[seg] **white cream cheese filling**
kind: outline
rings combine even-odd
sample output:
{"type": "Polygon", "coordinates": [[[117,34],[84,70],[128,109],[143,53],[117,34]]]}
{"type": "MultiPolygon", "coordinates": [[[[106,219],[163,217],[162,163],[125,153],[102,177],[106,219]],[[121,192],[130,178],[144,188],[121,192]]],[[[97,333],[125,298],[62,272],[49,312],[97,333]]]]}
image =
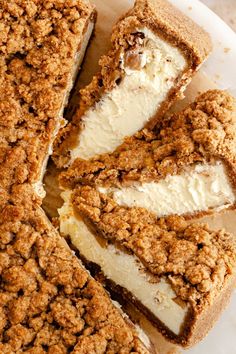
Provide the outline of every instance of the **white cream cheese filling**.
{"type": "Polygon", "coordinates": [[[210,209],[216,209],[230,205],[235,202],[235,196],[224,167],[219,161],[216,165],[209,165],[197,164],[194,168],[182,173],[178,175],[170,175],[160,181],[140,184],[136,183],[131,186],[122,188],[99,188],[99,191],[105,194],[109,194],[119,205],[130,207],[142,207],[154,213],[159,217],[163,217],[173,214],[189,214],[202,211],[206,211],[210,209]]]}
{"type": "Polygon", "coordinates": [[[89,41],[93,31],[94,26],[94,22],[89,22],[88,27],[84,35],[81,45],[80,49],[75,55],[74,65],[72,70],[64,96],[63,100],[58,116],[52,139],[49,144],[48,148],[48,152],[42,164],[38,181],[33,184],[33,188],[35,192],[39,197],[44,198],[46,194],[43,185],[43,179],[46,172],[47,165],[49,158],[53,152],[53,143],[59,131],[63,126],[66,122],[64,118],[63,119],[64,110],[68,103],[70,93],[73,87],[85,54],[89,41]]]}
{"type": "Polygon", "coordinates": [[[112,244],[107,247],[103,247],[90,231],[83,221],[78,219],[74,214],[73,207],[70,201],[71,195],[71,191],[66,191],[61,194],[65,202],[63,206],[59,211],[60,219],[60,230],[63,234],[70,235],[72,242],[75,246],[87,260],[95,263],[99,265],[104,275],[118,285],[126,289],[134,295],[138,301],[151,311],[156,318],[157,318],[176,335],[180,334],[181,327],[184,323],[185,318],[188,311],[188,307],[182,307],[175,302],[176,295],[167,281],[164,279],[157,283],[150,282],[146,274],[142,270],[143,267],[137,257],[130,255],[118,250],[112,244]]]}
{"type": "Polygon", "coordinates": [[[100,154],[112,151],[121,144],[126,136],[130,136],[142,129],[145,125],[156,113],[162,102],[166,99],[169,92],[175,84],[175,80],[183,73],[186,67],[187,63],[183,55],[180,50],[167,43],[147,28],[138,30],[145,35],[145,40],[141,55],[140,66],[137,70],[131,68],[125,65],[125,53],[120,57],[121,67],[125,73],[124,77],[120,83],[108,93],[103,96],[102,99],[86,112],[82,118],[82,130],[78,137],[78,142],[76,147],[71,150],[71,163],[77,158],[88,159],[100,154]]]}

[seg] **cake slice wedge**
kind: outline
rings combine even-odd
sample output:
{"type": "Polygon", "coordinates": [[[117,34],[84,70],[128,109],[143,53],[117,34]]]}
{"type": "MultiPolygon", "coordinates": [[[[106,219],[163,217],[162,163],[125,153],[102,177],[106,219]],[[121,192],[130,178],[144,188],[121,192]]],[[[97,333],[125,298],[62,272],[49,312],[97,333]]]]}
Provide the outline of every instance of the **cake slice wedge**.
{"type": "Polygon", "coordinates": [[[76,187],[72,194],[67,191],[62,194],[67,201],[59,211],[60,217],[60,229],[63,234],[70,235],[73,244],[87,264],[92,269],[100,270],[109,287],[141,310],[163,335],[173,342],[186,347],[193,346],[205,337],[227,305],[236,283],[236,237],[223,230],[213,231],[207,225],[186,221],[183,217],[175,216],[157,219],[155,215],[143,208],[129,208],[117,205],[112,198],[99,193],[95,188],[88,186],[76,187]]]}
{"type": "Polygon", "coordinates": [[[1,354],[16,353],[50,353],[75,353],[85,354],[100,353],[136,353],[142,354],[155,353],[146,349],[139,339],[134,326],[120,310],[115,307],[108,295],[101,285],[92,278],[66,244],[49,222],[44,213],[32,198],[29,185],[13,186],[12,194],[5,197],[0,206],[0,229],[1,233],[0,242],[1,251],[0,258],[0,272],[1,276],[0,295],[0,310],[1,316],[0,339],[0,350],[1,354]]]}
{"type": "Polygon", "coordinates": [[[117,24],[114,28],[111,40],[111,50],[100,61],[101,70],[87,87],[81,91],[81,99],[79,107],[70,124],[62,130],[55,142],[54,149],[54,160],[58,167],[64,167],[69,165],[77,158],[88,159],[103,153],[111,152],[121,144],[125,137],[132,135],[146,126],[153,127],[159,120],[176,99],[182,97],[184,89],[200,66],[206,59],[211,50],[211,42],[207,33],[165,0],[136,0],[134,7],[117,24]]]}
{"type": "Polygon", "coordinates": [[[6,189],[17,183],[32,183],[37,194],[44,195],[42,181],[49,156],[52,152],[52,144],[58,131],[64,124],[63,113],[82,61],[93,29],[96,16],[94,8],[87,0],[65,1],[16,1],[1,1],[0,18],[1,33],[0,46],[1,55],[0,68],[1,77],[0,82],[0,162],[1,166],[0,177],[0,187],[6,189]]]}
{"type": "Polygon", "coordinates": [[[235,206],[236,160],[236,100],[225,91],[213,90],[200,95],[194,103],[181,112],[164,119],[155,131],[145,130],[128,139],[111,154],[105,154],[87,161],[77,159],[67,171],[60,175],[61,186],[66,189],[73,189],[78,184],[95,186],[99,192],[112,198],[117,205],[127,207],[142,207],[155,214],[157,218],[173,215],[185,215],[189,217],[210,213],[216,210],[235,206]]]}

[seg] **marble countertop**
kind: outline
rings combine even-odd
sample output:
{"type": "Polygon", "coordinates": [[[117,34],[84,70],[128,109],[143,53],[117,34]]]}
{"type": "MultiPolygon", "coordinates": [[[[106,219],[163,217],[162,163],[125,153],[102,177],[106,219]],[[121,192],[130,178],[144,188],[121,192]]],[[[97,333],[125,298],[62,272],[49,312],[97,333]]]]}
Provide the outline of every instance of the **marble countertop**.
{"type": "Polygon", "coordinates": [[[232,28],[236,31],[236,0],[200,0],[204,3],[218,15],[232,28]]]}

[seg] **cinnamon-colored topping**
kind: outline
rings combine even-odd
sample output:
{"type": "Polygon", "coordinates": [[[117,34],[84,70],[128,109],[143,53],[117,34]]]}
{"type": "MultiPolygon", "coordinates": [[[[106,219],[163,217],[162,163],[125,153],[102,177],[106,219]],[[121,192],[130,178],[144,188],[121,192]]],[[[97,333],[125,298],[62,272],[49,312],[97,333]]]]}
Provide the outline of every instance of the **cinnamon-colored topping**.
{"type": "Polygon", "coordinates": [[[58,116],[71,75],[74,65],[75,56],[90,17],[93,12],[93,8],[87,0],[68,0],[64,1],[58,0],[31,0],[27,1],[21,0],[2,0],[0,11],[0,146],[0,187],[6,188],[15,183],[35,182],[39,177],[43,161],[48,153],[49,144],[53,139],[53,133],[57,124],[61,124],[58,116]]]}
{"type": "Polygon", "coordinates": [[[74,353],[78,354],[113,353],[134,353],[147,354],[148,352],[139,341],[133,329],[123,318],[119,311],[113,305],[103,287],[92,279],[49,223],[40,209],[36,207],[34,202],[25,203],[24,198],[27,192],[27,187],[19,186],[21,190],[17,190],[1,204],[0,223],[0,274],[1,278],[0,291],[0,352],[4,354],[15,353],[44,354],[42,353],[59,354],[74,353]],[[22,197],[18,196],[22,191],[22,197]]]}
{"type": "Polygon", "coordinates": [[[193,307],[197,309],[213,299],[222,288],[227,277],[231,275],[236,264],[236,240],[234,236],[222,230],[218,231],[211,231],[207,225],[189,223],[182,217],[174,216],[167,218],[157,219],[155,215],[143,208],[130,208],[118,206],[112,198],[98,192],[94,187],[82,186],[74,190],[72,200],[75,209],[84,219],[88,224],[93,226],[101,236],[124,247],[138,257],[146,269],[158,278],[163,277],[169,280],[178,297],[185,301],[191,302],[193,307]]]}
{"type": "Polygon", "coordinates": [[[120,59],[122,53],[126,56],[126,62],[134,68],[138,68],[139,64],[137,55],[134,55],[139,49],[142,43],[143,35],[140,30],[148,28],[169,43],[181,50],[188,63],[188,67],[184,75],[185,79],[180,83],[176,87],[163,104],[156,116],[152,121],[157,121],[180,96],[180,87],[186,85],[186,80],[191,78],[198,67],[208,56],[212,48],[210,37],[205,31],[168,2],[164,0],[136,0],[134,8],[121,18],[114,28],[111,39],[111,49],[106,55],[101,58],[100,63],[101,70],[93,79],[91,83],[81,91],[81,98],[79,107],[74,116],[72,122],[62,129],[55,141],[54,148],[54,160],[57,166],[61,168],[67,165],[70,160],[70,150],[73,148],[81,129],[81,119],[86,111],[102,98],[102,96],[117,86],[124,75],[124,72],[120,65],[120,59]],[[129,57],[127,59],[126,51],[129,57]]]}
{"type": "Polygon", "coordinates": [[[195,163],[203,163],[221,159],[230,167],[234,178],[236,165],[236,100],[226,92],[217,90],[213,90],[200,95],[195,102],[183,111],[173,115],[165,119],[157,126],[156,131],[152,132],[146,129],[132,137],[126,139],[124,143],[111,154],[105,154],[88,161],[77,159],[71,167],[65,172],[61,174],[60,180],[63,187],[73,188],[78,183],[103,186],[119,186],[131,183],[135,181],[144,182],[157,181],[165,177],[170,174],[176,174],[185,168],[195,163]]]}

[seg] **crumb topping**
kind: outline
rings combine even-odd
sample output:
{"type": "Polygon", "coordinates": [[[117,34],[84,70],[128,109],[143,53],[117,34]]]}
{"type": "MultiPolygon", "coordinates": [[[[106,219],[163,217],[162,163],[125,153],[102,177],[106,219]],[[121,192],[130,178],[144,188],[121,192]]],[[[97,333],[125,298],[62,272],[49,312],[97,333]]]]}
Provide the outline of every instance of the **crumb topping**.
{"type": "Polygon", "coordinates": [[[2,0],[1,4],[0,15],[0,158],[1,169],[0,174],[0,186],[7,189],[10,184],[18,183],[33,182],[39,178],[42,163],[48,153],[49,145],[53,138],[53,133],[60,119],[59,114],[71,75],[76,53],[82,37],[83,32],[93,9],[87,0],[45,1],[31,0],[27,1],[19,0],[2,0]]]}
{"type": "MultiPolygon", "coordinates": [[[[0,274],[1,278],[0,291],[0,352],[4,354],[15,353],[27,353],[31,354],[56,353],[60,354],[73,353],[83,354],[124,353],[144,354],[149,353],[140,343],[133,329],[124,319],[119,311],[114,307],[107,294],[100,284],[91,278],[56,232],[50,225],[41,210],[31,204],[22,205],[24,198],[20,201],[14,194],[1,208],[0,221],[0,274]]],[[[14,193],[20,193],[17,189],[14,193]]]]}
{"type": "Polygon", "coordinates": [[[165,277],[171,284],[178,297],[193,304],[193,308],[197,309],[213,299],[222,288],[227,277],[231,275],[236,264],[236,241],[234,236],[222,230],[216,232],[210,230],[207,225],[189,223],[182,217],[174,216],[166,218],[157,219],[155,215],[143,208],[130,208],[118,206],[112,198],[98,192],[95,188],[88,186],[80,186],[73,191],[72,202],[75,209],[84,219],[88,225],[92,225],[102,237],[124,247],[138,257],[148,271],[157,277],[165,277]]]}
{"type": "MultiPolygon", "coordinates": [[[[133,9],[123,16],[114,27],[111,39],[111,50],[100,59],[100,72],[95,76],[90,84],[80,91],[80,103],[71,123],[61,130],[55,141],[53,158],[58,168],[65,167],[70,161],[70,151],[78,141],[78,137],[81,129],[82,129],[81,120],[85,112],[97,102],[101,99],[102,96],[117,86],[124,76],[124,72],[120,64],[121,53],[125,55],[128,66],[139,68],[137,52],[142,49],[143,35],[139,30],[146,27],[150,29],[159,36],[181,50],[189,64],[184,74],[185,77],[191,78],[196,69],[206,58],[211,50],[211,41],[209,35],[200,27],[182,13],[167,2],[163,0],[137,0],[133,9]]],[[[163,102],[153,122],[159,120],[158,117],[162,117],[174,101],[178,99],[180,95],[179,92],[182,86],[186,85],[186,79],[179,78],[179,82],[176,82],[174,92],[170,92],[167,100],[163,102]]]]}
{"type": "Polygon", "coordinates": [[[233,178],[235,174],[236,162],[236,102],[234,98],[224,91],[214,90],[200,95],[195,102],[183,111],[175,114],[163,120],[154,132],[145,129],[134,136],[126,139],[124,143],[111,154],[105,154],[88,161],[77,159],[69,169],[61,174],[60,179],[61,185],[66,188],[73,188],[78,184],[86,184],[94,186],[119,187],[123,185],[129,185],[134,182],[144,182],[157,181],[169,175],[173,175],[179,173],[184,169],[196,163],[214,162],[216,160],[223,160],[233,172],[231,177],[233,178]]]}

